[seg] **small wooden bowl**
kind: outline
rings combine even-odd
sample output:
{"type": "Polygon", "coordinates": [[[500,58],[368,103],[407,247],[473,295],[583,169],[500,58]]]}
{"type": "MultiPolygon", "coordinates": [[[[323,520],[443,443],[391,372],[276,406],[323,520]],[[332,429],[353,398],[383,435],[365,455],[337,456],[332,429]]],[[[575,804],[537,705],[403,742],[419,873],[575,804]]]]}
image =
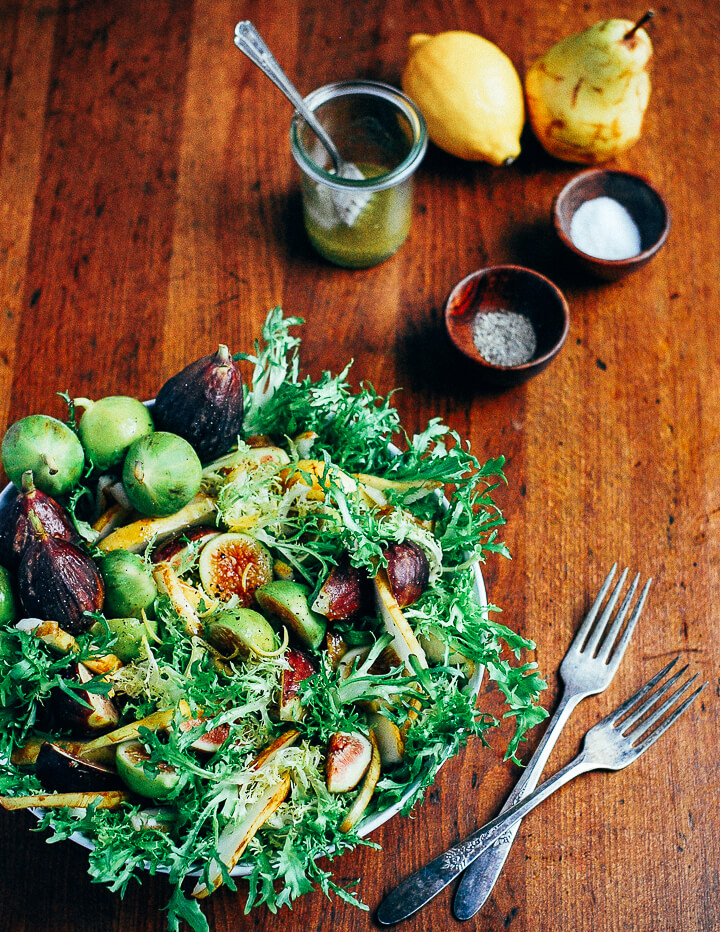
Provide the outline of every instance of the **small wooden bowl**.
{"type": "Polygon", "coordinates": [[[636,174],[616,170],[594,169],[579,174],[569,182],[555,199],[552,212],[555,229],[561,241],[583,267],[594,275],[606,280],[617,280],[647,264],[665,243],[670,229],[670,217],[666,202],[647,180],[636,174]],[[570,232],[573,215],[580,205],[589,200],[603,196],[610,197],[624,206],[639,229],[642,252],[632,257],[619,260],[611,260],[594,257],[580,250],[571,239],[570,232]]]}
{"type": "Polygon", "coordinates": [[[569,327],[569,308],[561,291],[548,279],[536,272],[520,266],[505,265],[485,268],[472,273],[455,285],[447,299],[444,312],[446,328],[452,342],[463,354],[477,364],[479,374],[483,382],[496,386],[509,386],[523,382],[545,369],[558,353],[566,339],[569,327]],[[493,364],[482,357],[475,345],[473,337],[476,315],[504,310],[522,313],[531,321],[538,344],[530,361],[516,365],[506,366],[493,364]]]}

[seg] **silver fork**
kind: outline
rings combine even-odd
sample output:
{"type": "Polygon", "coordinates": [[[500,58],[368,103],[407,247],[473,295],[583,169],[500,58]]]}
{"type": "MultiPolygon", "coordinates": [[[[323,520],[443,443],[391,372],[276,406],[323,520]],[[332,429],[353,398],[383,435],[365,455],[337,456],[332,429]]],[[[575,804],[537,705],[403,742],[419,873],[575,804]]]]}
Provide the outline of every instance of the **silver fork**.
{"type": "MultiPolygon", "coordinates": [[[[564,690],[558,706],[534,754],[500,812],[505,812],[534,790],[551,752],[572,711],[582,699],[602,692],[609,686],[621,661],[644,604],[651,582],[650,578],[644,586],[619,640],[617,640],[639,582],[639,574],[635,577],[613,620],[612,615],[626,581],[628,568],[623,571],[598,621],[594,624],[612,582],[617,566],[616,562],[609,572],[595,600],[573,640],[562,662],[559,671],[564,690]]],[[[459,920],[469,919],[481,908],[492,890],[507,858],[520,825],[519,820],[490,848],[483,852],[462,877],[455,896],[453,910],[459,920]]]]}
{"type": "Polygon", "coordinates": [[[690,694],[685,695],[700,674],[696,674],[670,692],[688,668],[687,664],[668,679],[664,679],[679,660],[677,656],[632,696],[587,732],[580,753],[521,802],[494,819],[405,880],[385,898],[378,909],[377,918],[381,925],[391,925],[409,917],[433,898],[502,836],[508,827],[524,817],[556,790],[578,775],[597,769],[620,770],[632,763],[654,743],[679,717],[708,684],[704,682],[690,694]]]}

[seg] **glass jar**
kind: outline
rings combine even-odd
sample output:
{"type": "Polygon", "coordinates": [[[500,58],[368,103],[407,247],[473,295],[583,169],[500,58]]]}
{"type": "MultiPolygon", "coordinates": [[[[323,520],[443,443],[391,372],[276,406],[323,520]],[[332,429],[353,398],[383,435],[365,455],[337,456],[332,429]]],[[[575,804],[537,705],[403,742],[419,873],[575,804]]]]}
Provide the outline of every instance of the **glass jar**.
{"type": "Polygon", "coordinates": [[[424,120],[415,104],[399,90],[379,82],[362,80],[333,83],[319,88],[304,99],[326,129],[345,160],[359,170],[360,178],[342,177],[335,173],[330,157],[316,136],[299,114],[294,115],[290,133],[291,151],[302,171],[302,197],[304,224],[311,243],[322,256],[341,267],[358,268],[373,266],[394,254],[406,239],[411,225],[413,174],[424,156],[427,146],[427,135],[424,120]]]}

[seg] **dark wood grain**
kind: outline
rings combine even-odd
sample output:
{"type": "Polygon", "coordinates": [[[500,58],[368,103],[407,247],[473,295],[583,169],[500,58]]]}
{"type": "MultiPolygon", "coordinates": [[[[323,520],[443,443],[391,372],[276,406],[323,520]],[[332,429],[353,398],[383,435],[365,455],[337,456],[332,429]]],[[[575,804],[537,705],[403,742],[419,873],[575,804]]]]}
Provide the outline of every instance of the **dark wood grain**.
{"type": "MultiPolygon", "coordinates": [[[[313,375],[354,358],[353,380],[370,379],[382,393],[402,385],[396,401],[410,431],[438,414],[470,438],[478,457],[506,454],[509,485],[500,492],[513,559],[487,565],[487,587],[509,623],[537,642],[537,659],[548,680],[547,705],[557,701],[556,669],[574,629],[615,558],[656,579],[644,616],[609,692],[580,706],[549,764],[555,769],[575,752],[581,733],[676,651],[683,652],[711,683],[702,700],[672,733],[631,768],[616,775],[592,775],[563,790],[525,821],[494,895],[467,928],[587,932],[711,932],[720,927],[720,767],[717,754],[720,573],[720,207],[716,177],[719,6],[695,0],[660,7],[654,25],[653,94],[642,141],[614,164],[646,175],[668,199],[673,223],[668,245],[648,267],[614,285],[589,281],[563,255],[550,226],[551,200],[578,168],[550,159],[526,130],[521,158],[508,169],[461,162],[431,147],[417,178],[415,219],[409,240],[394,258],[372,270],[348,272],[323,263],[305,241],[299,213],[298,176],[287,145],[290,107],[231,43],[235,21],[251,17],[303,92],[334,78],[371,77],[398,84],[409,33],[464,28],[482,33],[506,51],[521,72],[558,38],[615,13],[598,0],[576,5],[534,0],[325,3],[303,0],[273,3],[187,0],[3,0],[0,11],[0,426],[33,411],[61,412],[56,392],[151,395],[170,373],[222,342],[248,349],[273,304],[305,317],[303,360],[313,375]],[[455,355],[442,335],[442,304],[453,283],[475,268],[500,261],[528,265],[553,279],[570,300],[571,326],[567,344],[549,370],[508,392],[480,393],[471,367],[455,355]]],[[[392,885],[498,810],[519,771],[502,763],[499,741],[491,751],[474,744],[446,767],[414,818],[390,823],[374,835],[383,851],[360,849],[335,864],[341,881],[359,880],[370,915],[315,894],[302,898],[291,913],[242,915],[244,895],[221,891],[207,902],[212,930],[373,929],[372,911],[392,885]]],[[[130,888],[122,901],[87,879],[84,852],[70,844],[47,846],[25,814],[0,813],[0,931],[163,931],[167,884],[159,877],[130,888]]],[[[447,892],[404,926],[409,931],[454,929],[447,892]]]]}

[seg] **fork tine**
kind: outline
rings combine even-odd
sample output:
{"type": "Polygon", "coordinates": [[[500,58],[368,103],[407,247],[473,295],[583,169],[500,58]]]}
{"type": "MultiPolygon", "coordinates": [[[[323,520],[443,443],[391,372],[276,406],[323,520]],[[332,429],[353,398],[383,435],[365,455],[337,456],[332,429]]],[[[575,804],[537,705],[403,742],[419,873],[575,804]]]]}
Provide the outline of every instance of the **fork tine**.
{"type": "Polygon", "coordinates": [[[650,711],[687,670],[689,665],[686,665],[678,671],[658,689],[647,697],[637,708],[633,710],[621,724],[621,730],[623,734],[629,734],[631,728],[636,722],[650,711]]]}
{"type": "Polygon", "coordinates": [[[638,573],[632,582],[607,632],[601,632],[598,638],[599,643],[597,657],[606,662],[618,633],[621,629],[639,582],[640,574],[638,573]]]}
{"type": "MultiPolygon", "coordinates": [[[[634,725],[637,717],[621,726],[626,737],[634,742],[647,732],[651,731],[653,726],[687,691],[698,677],[698,672],[676,690],[644,720],[639,722],[636,726],[625,732],[625,725],[629,724],[634,725]]],[[[678,677],[687,670],[687,665],[673,677],[654,697],[655,702],[662,697],[670,686],[674,685],[678,677]]]]}
{"type": "MultiPolygon", "coordinates": [[[[707,685],[707,681],[701,685],[677,707],[673,713],[659,725],[655,730],[651,732],[641,741],[635,746],[635,750],[639,753],[643,752],[653,744],[680,716],[703,690],[707,685]]],[[[690,682],[694,681],[697,677],[693,677],[690,682]]]]}
{"type": "Polygon", "coordinates": [[[617,562],[612,566],[603,583],[593,604],[589,610],[576,634],[571,646],[577,645],[580,649],[592,627],[594,621],[610,586],[617,567],[617,562]]]}
{"type": "MultiPolygon", "coordinates": [[[[609,662],[609,666],[614,673],[620,663],[645,603],[652,580],[650,577],[643,588],[628,621],[625,629],[617,645],[609,662]]],[[[607,661],[614,642],[621,626],[616,620],[604,643],[599,656],[607,661]]]]}
{"type": "Polygon", "coordinates": [[[625,568],[622,573],[599,619],[595,628],[590,634],[582,650],[592,655],[595,651],[601,638],[606,630],[608,623],[619,597],[626,580],[629,568],[625,568]]]}
{"type": "Polygon", "coordinates": [[[631,696],[616,709],[611,712],[603,721],[614,725],[628,712],[635,707],[637,703],[645,697],[649,691],[653,689],[657,684],[675,665],[679,659],[679,654],[668,664],[635,693],[631,696]]]}

